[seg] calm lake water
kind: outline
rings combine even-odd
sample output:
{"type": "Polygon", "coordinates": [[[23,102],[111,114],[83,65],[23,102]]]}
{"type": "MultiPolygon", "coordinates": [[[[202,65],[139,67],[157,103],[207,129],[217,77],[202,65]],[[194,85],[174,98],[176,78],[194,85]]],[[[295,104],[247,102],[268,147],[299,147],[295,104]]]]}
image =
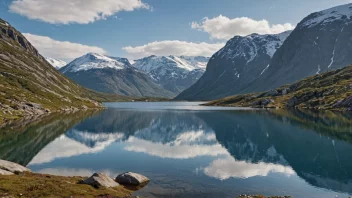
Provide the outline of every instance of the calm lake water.
{"type": "Polygon", "coordinates": [[[352,193],[352,114],[324,112],[271,110],[260,110],[206,107],[200,106],[196,103],[179,102],[165,103],[106,103],[107,109],[100,112],[81,112],[70,115],[55,115],[33,122],[14,123],[0,130],[2,137],[0,141],[0,158],[16,162],[27,166],[35,172],[73,176],[71,175],[88,176],[95,172],[104,172],[113,177],[123,172],[132,171],[145,175],[152,180],[147,186],[134,194],[144,197],[235,197],[241,194],[290,195],[294,197],[329,198],[348,198],[352,193]]]}

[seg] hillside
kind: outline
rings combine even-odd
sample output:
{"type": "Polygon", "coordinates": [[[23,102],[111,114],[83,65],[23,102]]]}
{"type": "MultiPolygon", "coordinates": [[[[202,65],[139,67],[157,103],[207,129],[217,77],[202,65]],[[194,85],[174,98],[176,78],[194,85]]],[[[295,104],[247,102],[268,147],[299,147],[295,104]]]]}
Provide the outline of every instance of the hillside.
{"type": "Polygon", "coordinates": [[[253,34],[246,36],[236,36],[227,42],[225,46],[212,56],[207,66],[207,68],[204,74],[196,83],[176,97],[176,100],[212,100],[236,94],[247,87],[249,83],[256,79],[264,73],[273,55],[276,51],[284,42],[291,32],[289,31],[280,34],[270,35],[265,35],[253,34]]]}
{"type": "Polygon", "coordinates": [[[67,111],[77,109],[96,108],[100,108],[101,104],[96,101],[107,101],[126,100],[126,97],[107,95],[101,94],[84,88],[74,83],[65,77],[47,62],[23,35],[5,21],[0,18],[0,111],[0,123],[5,119],[12,119],[24,116],[45,114],[50,112],[59,111],[67,111]]]}
{"type": "Polygon", "coordinates": [[[93,53],[89,53],[74,60],[64,67],[58,70],[75,82],[83,86],[93,90],[105,93],[116,94],[134,97],[155,97],[170,98],[175,96],[173,93],[163,88],[159,85],[147,74],[134,68],[126,58],[111,57],[101,54],[93,53]]]}
{"type": "Polygon", "coordinates": [[[352,63],[351,48],[352,42],[351,38],[352,34],[352,4],[350,3],[310,14],[302,20],[273,56],[265,72],[256,80],[252,83],[248,84],[247,88],[236,94],[264,91],[276,88],[283,85],[293,83],[304,78],[317,74],[342,68],[352,63]]]}
{"type": "Polygon", "coordinates": [[[352,65],[341,69],[340,69],[309,77],[290,85],[286,85],[276,89],[266,92],[241,95],[238,95],[210,102],[205,105],[214,106],[228,106],[249,107],[286,108],[297,108],[320,109],[352,110],[352,65]]]}

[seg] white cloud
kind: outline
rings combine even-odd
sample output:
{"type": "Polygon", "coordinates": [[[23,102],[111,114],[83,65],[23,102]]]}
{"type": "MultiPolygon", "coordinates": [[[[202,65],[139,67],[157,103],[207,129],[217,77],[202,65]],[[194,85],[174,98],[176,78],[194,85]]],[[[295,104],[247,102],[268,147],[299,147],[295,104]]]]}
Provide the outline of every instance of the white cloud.
{"type": "Polygon", "coordinates": [[[212,38],[224,40],[228,40],[237,35],[242,36],[248,35],[253,33],[264,34],[275,34],[294,29],[295,26],[289,23],[281,24],[276,24],[270,25],[268,21],[263,19],[258,21],[246,17],[236,18],[231,19],[225,16],[219,15],[220,16],[210,19],[206,17],[200,23],[196,22],[192,22],[191,25],[192,28],[209,33],[212,38]]]}
{"type": "Polygon", "coordinates": [[[257,164],[254,164],[243,161],[237,161],[230,156],[226,157],[228,158],[214,160],[208,167],[204,168],[204,173],[209,176],[222,180],[230,179],[231,177],[236,178],[248,178],[258,176],[266,176],[270,173],[282,173],[289,176],[295,174],[291,167],[287,167],[282,165],[267,163],[261,162],[257,164]]]}
{"type": "Polygon", "coordinates": [[[133,47],[131,46],[123,47],[123,50],[127,52],[129,57],[136,59],[152,55],[163,56],[173,55],[178,56],[184,55],[189,56],[211,56],[225,45],[225,43],[219,43],[211,44],[203,42],[201,43],[197,43],[175,40],[167,40],[163,41],[158,41],[149,43],[145,45],[133,47]]]}
{"type": "Polygon", "coordinates": [[[31,19],[35,19],[44,21],[53,24],[67,24],[72,23],[87,24],[99,20],[104,19],[117,13],[121,11],[132,11],[136,9],[149,9],[149,6],[140,0],[14,0],[9,7],[10,11],[20,14],[27,17],[31,19]]]}
{"type": "Polygon", "coordinates": [[[73,43],[66,41],[60,41],[54,40],[49,37],[30,34],[28,33],[24,33],[23,35],[27,38],[36,49],[38,49],[39,53],[43,55],[44,56],[53,58],[58,59],[67,60],[71,60],[75,58],[79,57],[87,53],[92,52],[104,54],[108,53],[103,49],[99,47],[83,45],[78,43],[73,43]]]}
{"type": "Polygon", "coordinates": [[[93,134],[85,132],[74,131],[75,135],[83,141],[91,142],[93,141],[97,143],[93,147],[89,147],[82,143],[67,137],[66,135],[62,135],[49,144],[43,149],[31,160],[30,165],[41,164],[51,162],[57,159],[61,158],[65,158],[82,155],[83,154],[97,153],[102,151],[108,146],[124,137],[124,134],[120,133],[106,134],[93,134]]]}
{"type": "Polygon", "coordinates": [[[176,145],[171,143],[165,144],[154,142],[149,141],[133,137],[128,138],[128,145],[124,149],[127,151],[142,153],[148,154],[148,155],[162,158],[179,159],[188,159],[197,157],[202,156],[213,156],[213,157],[221,155],[225,155],[229,152],[219,144],[204,145],[198,144],[193,145],[185,144],[180,144],[176,145]]]}

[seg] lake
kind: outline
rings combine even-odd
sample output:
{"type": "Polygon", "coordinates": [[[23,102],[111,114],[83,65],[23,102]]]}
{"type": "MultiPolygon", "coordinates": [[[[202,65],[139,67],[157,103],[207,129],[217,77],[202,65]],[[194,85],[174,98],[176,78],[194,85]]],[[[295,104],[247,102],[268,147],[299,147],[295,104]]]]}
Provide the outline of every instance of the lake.
{"type": "Polygon", "coordinates": [[[150,178],[152,182],[134,194],[143,197],[235,197],[241,194],[288,195],[295,197],[328,198],[338,197],[347,198],[352,195],[352,113],[302,111],[294,110],[261,110],[199,106],[200,103],[179,102],[137,103],[106,103],[107,110],[92,112],[80,112],[64,115],[52,115],[36,121],[25,121],[10,124],[0,130],[0,158],[22,164],[39,173],[73,176],[89,176],[95,172],[103,172],[113,177],[127,171],[140,173],[150,178]]]}

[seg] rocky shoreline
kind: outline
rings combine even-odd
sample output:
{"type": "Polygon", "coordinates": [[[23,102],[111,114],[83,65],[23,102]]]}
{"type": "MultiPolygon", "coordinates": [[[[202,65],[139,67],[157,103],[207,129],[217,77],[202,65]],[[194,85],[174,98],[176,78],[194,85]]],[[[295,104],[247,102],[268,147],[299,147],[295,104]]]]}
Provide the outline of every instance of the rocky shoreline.
{"type": "Polygon", "coordinates": [[[148,184],[149,180],[148,178],[137,173],[127,172],[119,175],[114,179],[111,178],[103,173],[94,173],[90,178],[80,177],[71,177],[57,176],[45,174],[32,173],[31,170],[18,164],[0,159],[0,197],[12,198],[17,197],[105,197],[128,198],[133,197],[132,194],[135,190],[142,188],[148,184]]]}

